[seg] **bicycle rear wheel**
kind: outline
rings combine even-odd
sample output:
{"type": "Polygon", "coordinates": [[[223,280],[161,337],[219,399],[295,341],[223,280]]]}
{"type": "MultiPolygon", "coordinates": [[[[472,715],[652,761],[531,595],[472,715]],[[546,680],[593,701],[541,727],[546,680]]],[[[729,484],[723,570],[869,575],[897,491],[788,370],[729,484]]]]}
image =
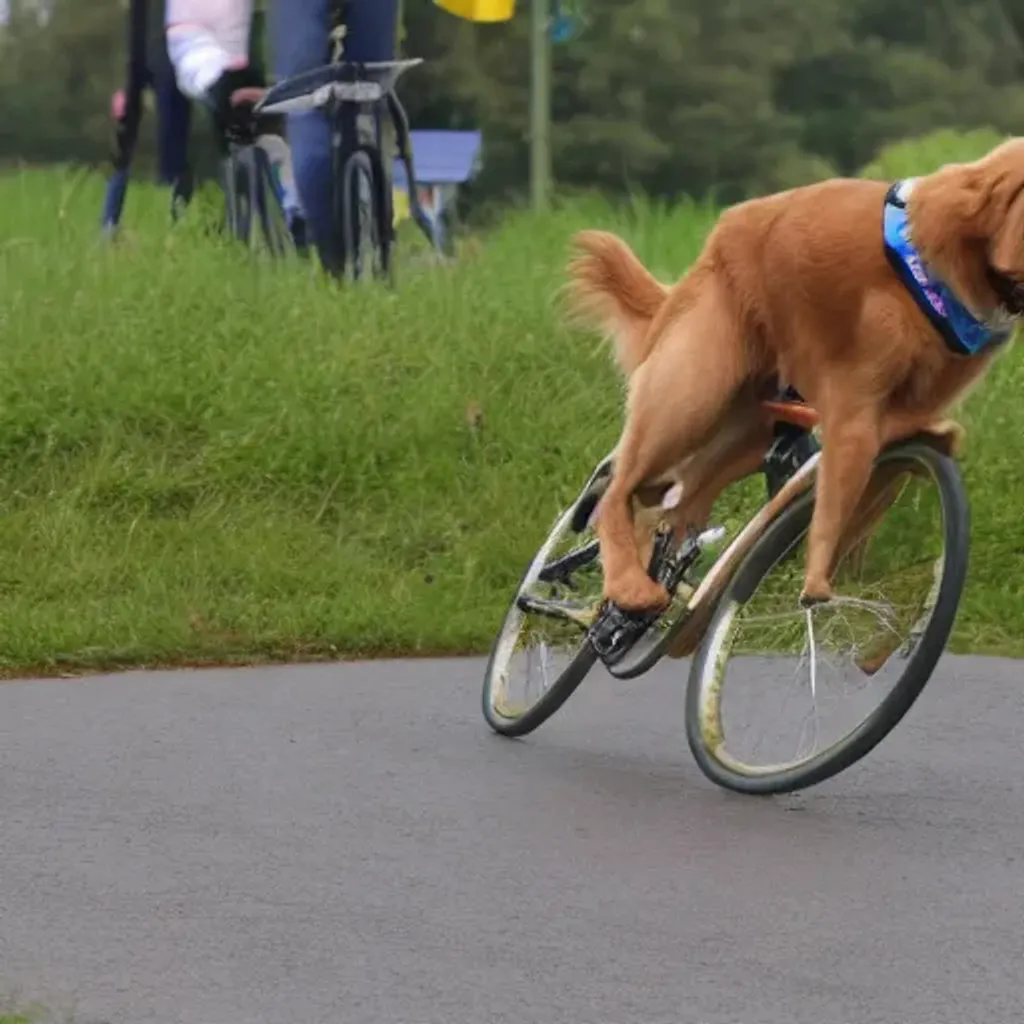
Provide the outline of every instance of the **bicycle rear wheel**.
{"type": "Polygon", "coordinates": [[[225,226],[229,234],[252,251],[266,251],[275,259],[283,258],[292,248],[291,237],[278,195],[269,154],[259,143],[236,148],[226,159],[224,172],[225,226]]]}
{"type": "Polygon", "coordinates": [[[689,747],[704,774],[719,786],[746,794],[778,794],[817,785],[861,760],[897,726],[927,684],[952,630],[966,575],[969,543],[969,507],[957,464],[927,443],[916,441],[896,445],[879,455],[871,482],[839,548],[833,579],[834,599],[808,610],[799,606],[806,542],[813,510],[813,489],[795,497],[756,543],[723,593],[691,668],[686,701],[686,728],[689,747]],[[825,718],[850,696],[854,710],[847,724],[837,726],[832,739],[824,739],[825,718]],[[797,704],[808,706],[805,714],[792,713],[797,704]]]}

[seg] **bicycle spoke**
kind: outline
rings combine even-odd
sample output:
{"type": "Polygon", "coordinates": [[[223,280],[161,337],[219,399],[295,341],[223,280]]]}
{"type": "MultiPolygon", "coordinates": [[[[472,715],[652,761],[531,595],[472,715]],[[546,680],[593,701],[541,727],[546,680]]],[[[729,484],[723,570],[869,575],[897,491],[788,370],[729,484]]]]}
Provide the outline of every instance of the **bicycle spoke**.
{"type": "Polygon", "coordinates": [[[712,778],[740,791],[782,792],[771,781],[788,773],[796,779],[809,763],[823,764],[879,715],[903,680],[934,617],[948,566],[946,511],[933,466],[939,455],[918,445],[916,456],[889,455],[892,470],[882,470],[880,493],[866,504],[871,517],[855,520],[865,532],[842,547],[832,579],[833,598],[810,608],[800,608],[812,493],[788,510],[792,527],[776,529],[778,552],[741,599],[725,600],[708,634],[708,647],[690,684],[699,701],[688,736],[702,766],[712,778]]]}

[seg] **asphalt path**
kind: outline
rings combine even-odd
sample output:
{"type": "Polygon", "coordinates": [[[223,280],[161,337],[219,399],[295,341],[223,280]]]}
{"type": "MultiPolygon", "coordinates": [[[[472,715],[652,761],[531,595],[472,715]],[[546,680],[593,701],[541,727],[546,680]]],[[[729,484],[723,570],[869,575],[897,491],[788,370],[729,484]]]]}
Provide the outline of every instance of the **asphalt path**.
{"type": "Polygon", "coordinates": [[[149,674],[0,684],[0,990],[84,1022],[188,1024],[841,1024],[1000,1024],[1020,1019],[1024,978],[1024,669],[1011,661],[947,658],[909,716],[866,761],[819,788],[786,798],[756,799],[727,794],[706,781],[688,755],[681,722],[685,665],[672,664],[639,681],[621,684],[596,671],[559,714],[526,741],[508,741],[490,734],[478,712],[481,661],[435,661],[149,674]]]}

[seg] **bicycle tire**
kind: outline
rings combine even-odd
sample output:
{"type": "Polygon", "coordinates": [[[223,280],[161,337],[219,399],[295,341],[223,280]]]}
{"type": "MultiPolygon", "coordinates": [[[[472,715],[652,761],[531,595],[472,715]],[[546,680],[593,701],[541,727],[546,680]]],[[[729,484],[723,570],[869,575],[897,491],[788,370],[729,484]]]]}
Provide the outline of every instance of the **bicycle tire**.
{"type": "MultiPolygon", "coordinates": [[[[517,611],[516,598],[513,598],[491,650],[486,668],[481,698],[483,714],[488,725],[497,733],[508,738],[518,738],[533,732],[556,713],[575,691],[598,660],[598,656],[586,635],[582,635],[580,646],[573,658],[541,699],[520,717],[514,719],[501,717],[494,710],[493,691],[497,659],[509,625],[517,611]]],[[[516,597],[536,566],[544,548],[543,544],[534,560],[524,573],[517,588],[516,597]]],[[[571,513],[568,509],[549,532],[548,539],[564,524],[571,513]]]]}
{"type": "Polygon", "coordinates": [[[389,253],[385,234],[382,230],[381,185],[375,162],[364,147],[351,152],[343,167],[342,176],[342,202],[341,221],[345,259],[352,269],[352,280],[357,281],[363,278],[364,244],[364,227],[369,227],[372,233],[370,252],[377,257],[379,268],[370,275],[375,278],[387,276],[389,253]],[[366,185],[365,192],[360,188],[360,177],[366,185]]]}
{"type": "Polygon", "coordinates": [[[273,171],[269,154],[261,145],[255,145],[251,155],[254,177],[254,196],[257,215],[266,248],[274,259],[284,259],[290,248],[290,239],[286,226],[279,230],[274,214],[279,212],[282,225],[285,220],[285,215],[280,203],[274,181],[273,171]]]}
{"type": "Polygon", "coordinates": [[[761,581],[808,529],[813,511],[813,488],[794,498],[752,548],[723,593],[692,663],[687,688],[685,713],[686,735],[691,752],[704,775],[720,787],[746,795],[775,795],[805,789],[828,780],[863,759],[894,729],[909,711],[929,681],[952,631],[966,579],[970,539],[970,507],[957,462],[926,442],[913,440],[892,446],[879,456],[876,467],[894,459],[913,459],[926,467],[937,485],[943,512],[944,565],[938,595],[929,621],[900,678],[889,693],[860,725],[828,749],[800,764],[772,773],[745,774],[728,767],[709,750],[701,726],[703,692],[720,652],[716,640],[735,604],[748,601],[761,581]]]}
{"type": "Polygon", "coordinates": [[[494,709],[493,690],[496,674],[495,669],[501,646],[516,615],[518,597],[531,575],[538,572],[553,545],[553,538],[561,536],[566,527],[578,534],[573,524],[577,508],[598,476],[610,472],[611,460],[607,458],[598,464],[575,501],[563,511],[553,525],[520,579],[491,649],[485,671],[481,699],[484,718],[493,731],[508,738],[518,738],[533,732],[556,713],[572,695],[599,659],[588,635],[582,634],[578,650],[542,698],[522,715],[515,719],[499,716],[494,709]]]}
{"type": "Polygon", "coordinates": [[[268,252],[276,259],[285,257],[291,245],[286,227],[278,231],[274,221],[273,211],[275,206],[284,221],[284,214],[278,199],[269,155],[261,146],[254,144],[234,149],[226,159],[223,186],[225,206],[225,226],[229,235],[250,250],[255,250],[254,229],[257,225],[268,252]]]}
{"type": "Polygon", "coordinates": [[[248,168],[235,152],[231,152],[224,160],[222,189],[224,196],[224,214],[226,231],[233,239],[247,246],[251,228],[251,211],[249,204],[248,168]]]}

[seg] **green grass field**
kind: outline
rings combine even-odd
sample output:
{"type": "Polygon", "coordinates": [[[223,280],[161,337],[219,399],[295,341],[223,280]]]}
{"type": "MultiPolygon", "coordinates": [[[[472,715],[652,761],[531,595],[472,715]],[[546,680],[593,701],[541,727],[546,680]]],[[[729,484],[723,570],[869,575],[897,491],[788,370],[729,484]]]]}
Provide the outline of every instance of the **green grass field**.
{"type": "MultiPolygon", "coordinates": [[[[715,213],[698,206],[669,210],[583,201],[543,219],[515,215],[450,268],[417,265],[402,271],[397,291],[333,289],[304,268],[263,266],[205,236],[195,223],[169,230],[164,197],[138,185],[129,194],[123,243],[105,247],[96,233],[103,183],[98,177],[41,171],[0,178],[0,504],[0,670],[8,675],[121,666],[486,650],[521,571],[557,511],[616,440],[622,387],[597,341],[562,328],[555,300],[570,234],[584,225],[621,231],[660,276],[675,277],[696,254],[715,213]],[[470,429],[468,409],[482,409],[482,431],[470,429]]],[[[972,563],[955,648],[1024,654],[1024,586],[1017,573],[1024,544],[1024,422],[1021,355],[1012,352],[968,403],[965,471],[974,506],[972,563]]]]}

